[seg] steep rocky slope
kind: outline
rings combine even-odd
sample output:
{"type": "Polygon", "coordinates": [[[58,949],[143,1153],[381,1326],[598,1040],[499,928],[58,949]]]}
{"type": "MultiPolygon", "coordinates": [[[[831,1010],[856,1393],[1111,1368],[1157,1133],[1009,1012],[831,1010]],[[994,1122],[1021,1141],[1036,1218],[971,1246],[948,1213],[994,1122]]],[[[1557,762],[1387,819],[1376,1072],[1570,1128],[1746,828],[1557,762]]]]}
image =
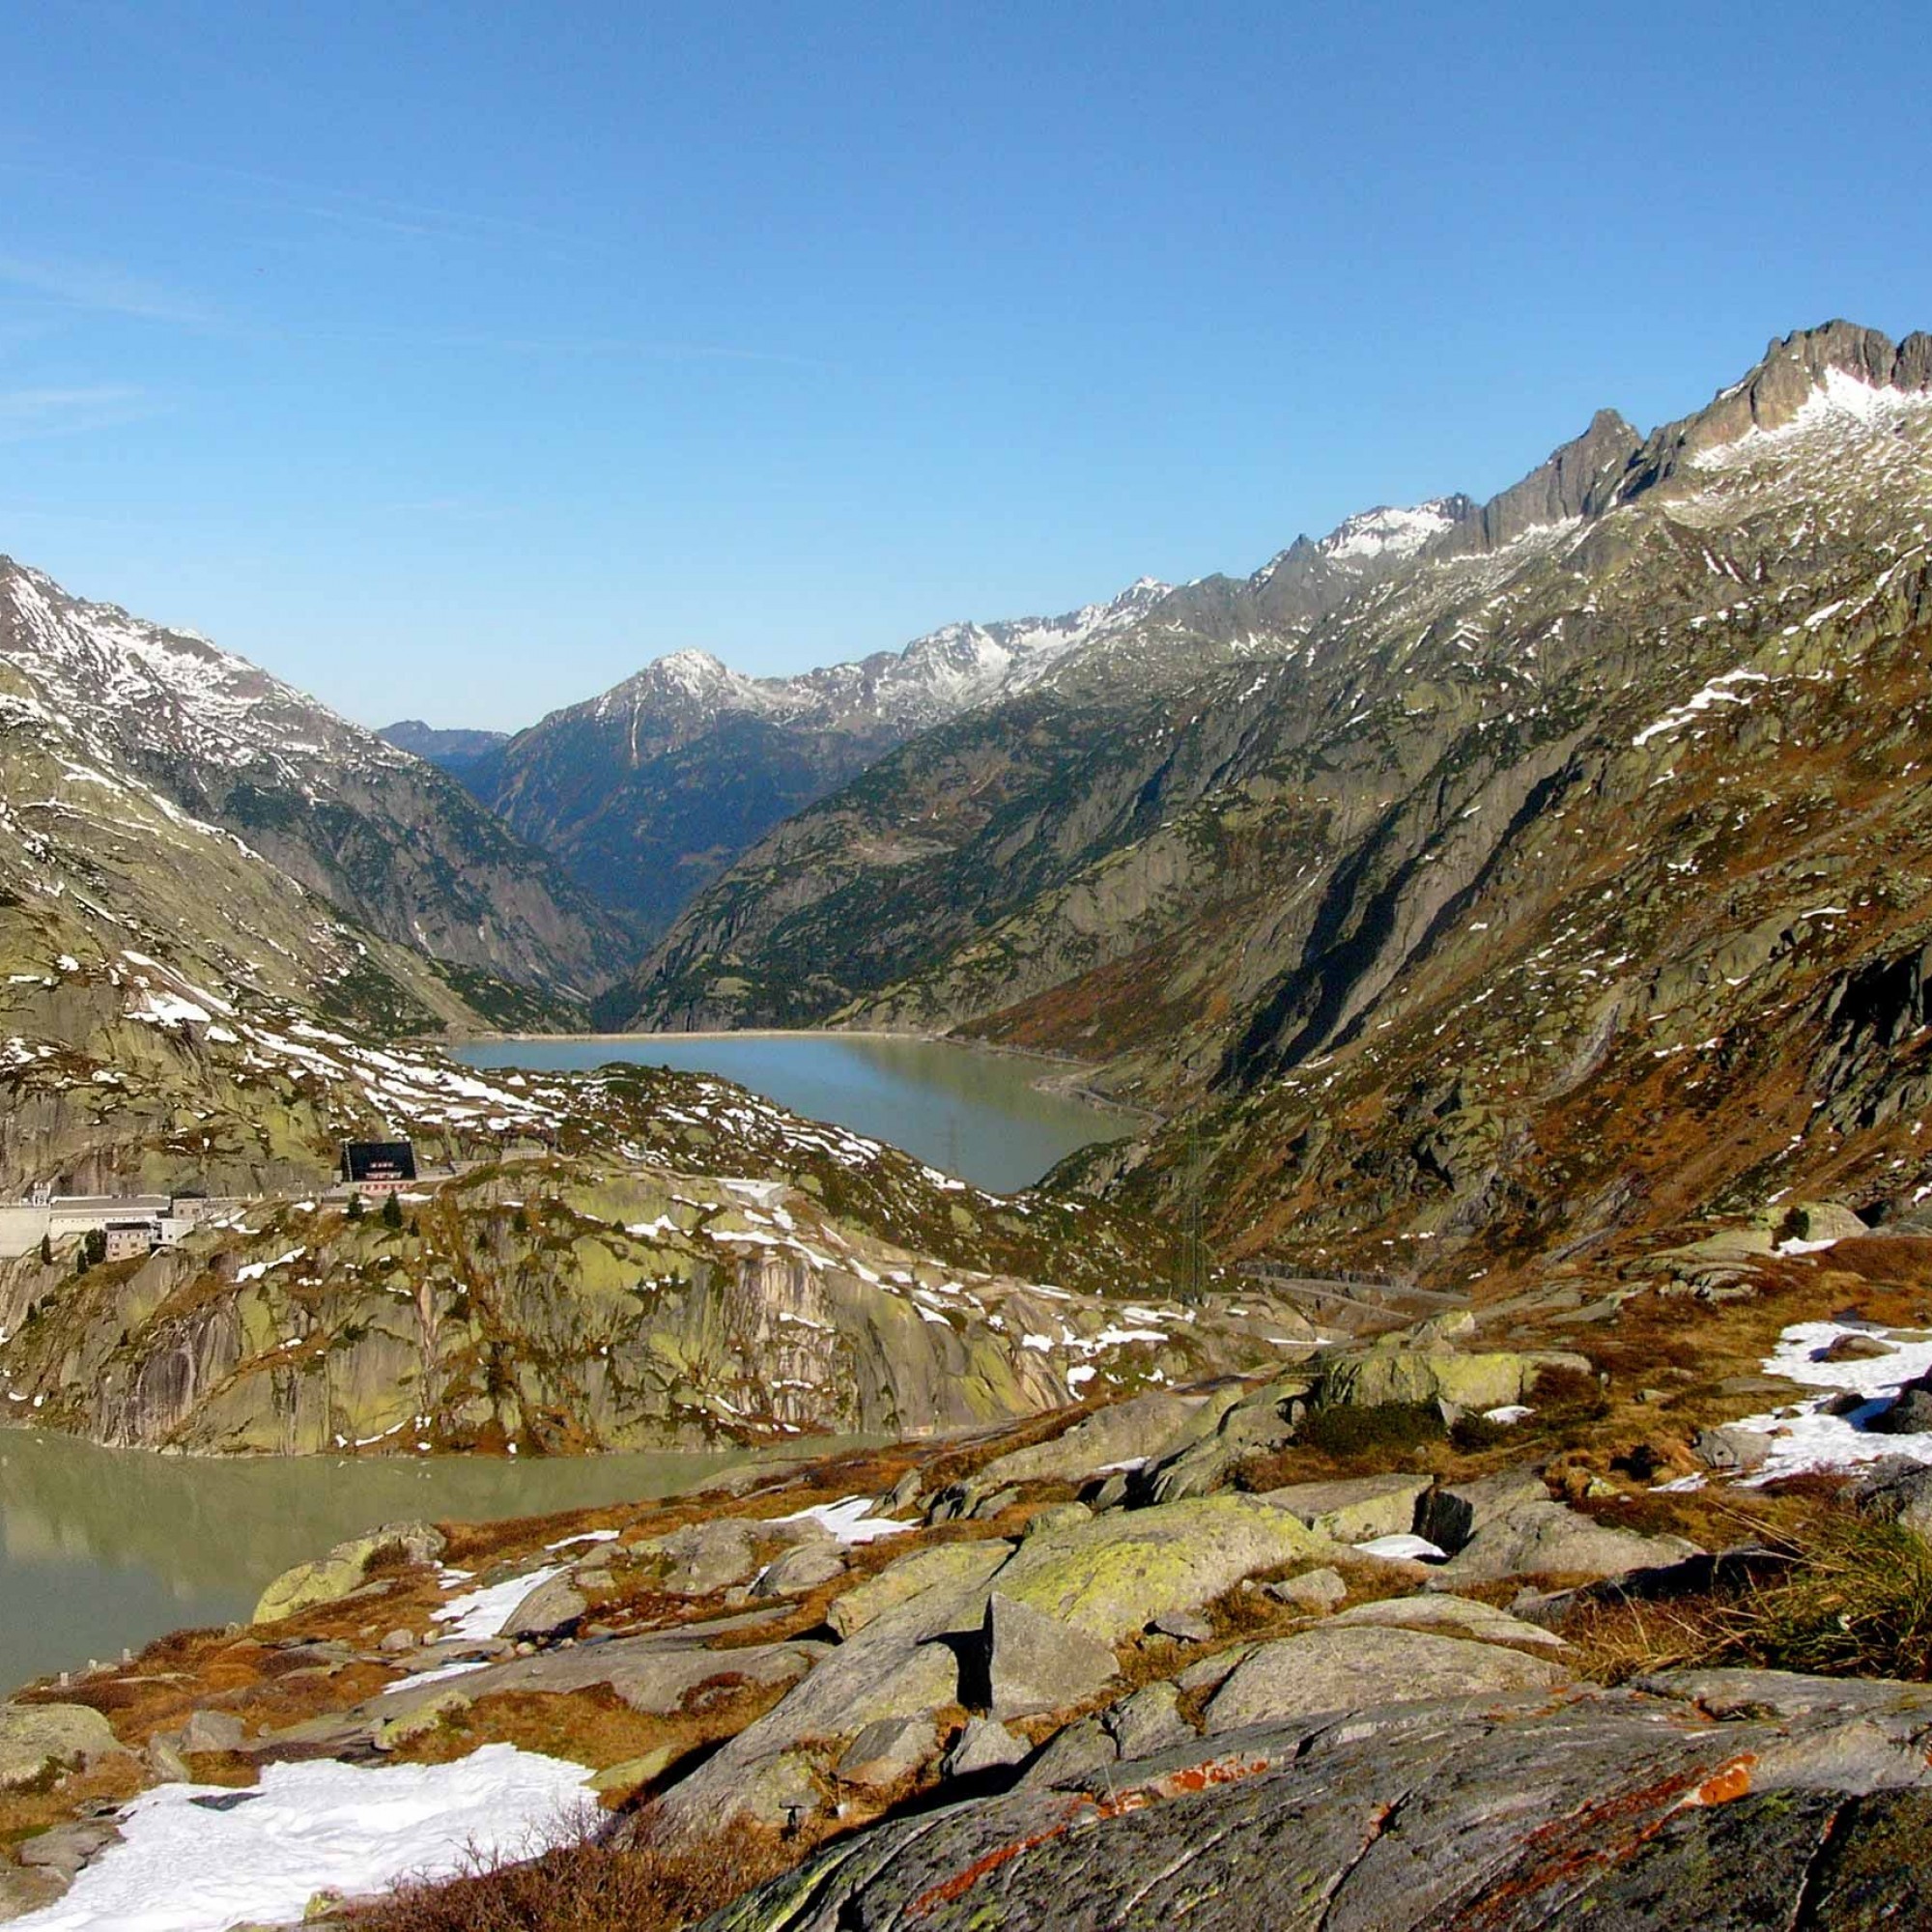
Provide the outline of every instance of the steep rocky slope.
{"type": "Polygon", "coordinates": [[[1149,1231],[1038,1200],[988,1198],[860,1138],[794,1120],[717,1082],[660,1075],[500,1096],[506,1107],[571,1108],[566,1152],[490,1161],[410,1198],[394,1227],[314,1195],[240,1204],[177,1248],[74,1274],[68,1254],[0,1263],[0,1414],[112,1444],[233,1453],[488,1451],[552,1454],[774,1440],[804,1434],[920,1435],[999,1422],[1077,1400],[1250,1368],[1307,1349],[1314,1331],[1293,1312],[1254,1296],[1236,1314],[1179,1307],[1168,1299],[1172,1256],[1149,1231]]]}
{"type": "Polygon", "coordinates": [[[220,826],[365,930],[473,973],[582,995],[593,991],[611,967],[614,930],[602,913],[541,854],[519,840],[455,782],[207,639],[71,597],[41,573],[0,558],[0,690],[5,692],[8,751],[53,719],[72,765],[98,775],[106,790],[129,781],[191,816],[220,826]]]}
{"type": "Polygon", "coordinates": [[[1111,601],[1058,617],[948,626],[902,648],[784,678],[748,678],[700,650],[670,654],[594,699],[558,711],[497,748],[456,762],[431,750],[520,835],[555,855],[584,888],[655,937],[684,903],[772,827],[852,777],[896,744],[946,720],[1025,689],[1081,643],[1127,628],[1164,593],[1165,586],[1143,580],[1111,601]]]}
{"type": "Polygon", "coordinates": [[[662,1026],[780,1019],[947,1027],[1098,1060],[1118,1089],[1185,1110],[1166,1134],[1092,1175],[1145,1207],[1203,1192],[1226,1244],[1466,1281],[1524,1258],[1801,1189],[1910,1208],[1932,1175],[1914,1136],[1922,918],[1927,526],[1932,514],[1932,344],[1836,325],[1788,339],[1706,409],[1645,439],[1607,412],[1520,485],[1479,509],[1454,498],[1419,513],[1373,581],[1266,617],[1274,579],[1176,594],[1134,630],[1068,656],[1025,698],[921,738],[769,838],[686,912],[642,980],[641,1020],[662,1026]],[[1118,668],[1159,663],[1176,681],[1154,690],[1118,668]]]}

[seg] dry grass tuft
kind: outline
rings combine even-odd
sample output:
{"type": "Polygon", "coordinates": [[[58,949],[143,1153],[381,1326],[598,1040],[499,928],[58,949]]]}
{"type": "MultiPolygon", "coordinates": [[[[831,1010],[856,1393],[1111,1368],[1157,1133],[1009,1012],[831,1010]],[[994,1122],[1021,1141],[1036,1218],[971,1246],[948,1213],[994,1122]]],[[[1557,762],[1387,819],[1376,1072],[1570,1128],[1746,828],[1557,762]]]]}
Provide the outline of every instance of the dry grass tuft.
{"type": "Polygon", "coordinates": [[[622,1850],[592,1838],[556,1844],[523,1861],[487,1864],[452,1881],[406,1884],[381,1903],[354,1914],[352,1923],[361,1932],[678,1932],[801,1860],[811,1846],[806,1837],[792,1839],[736,1824],[696,1843],[650,1838],[622,1850]]]}
{"type": "Polygon", "coordinates": [[[1660,1603],[1585,1605],[1567,1618],[1562,1633],[1576,1647],[1578,1666],[1606,1683],[1677,1666],[1748,1666],[1824,1675],[1932,1680],[1932,1547],[1903,1527],[1835,1505],[1813,1513],[1801,1527],[1763,1536],[1765,1545],[1792,1558],[1790,1569],[1769,1580],[1746,1581],[1724,1590],[1660,1603]]]}

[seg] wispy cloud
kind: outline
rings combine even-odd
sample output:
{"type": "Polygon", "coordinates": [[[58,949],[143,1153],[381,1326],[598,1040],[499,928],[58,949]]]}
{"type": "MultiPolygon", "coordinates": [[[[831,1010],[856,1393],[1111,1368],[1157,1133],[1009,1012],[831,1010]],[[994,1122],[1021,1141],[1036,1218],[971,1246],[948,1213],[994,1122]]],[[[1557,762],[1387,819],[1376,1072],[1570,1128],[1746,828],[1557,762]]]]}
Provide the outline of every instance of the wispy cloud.
{"type": "Polygon", "coordinates": [[[452,240],[521,246],[535,242],[563,247],[589,248],[588,239],[556,224],[534,222],[491,210],[462,210],[285,178],[269,173],[218,164],[174,159],[167,163],[185,173],[245,190],[255,205],[341,226],[359,227],[412,239],[452,240]]]}
{"type": "Polygon", "coordinates": [[[160,406],[148,392],[129,384],[99,384],[73,387],[24,387],[0,391],[0,444],[41,438],[71,435],[123,426],[158,412],[160,406]]]}
{"type": "Polygon", "coordinates": [[[66,307],[142,320],[195,327],[207,326],[212,319],[208,311],[193,299],[134,275],[114,265],[48,261],[0,254],[0,283],[66,307]]]}

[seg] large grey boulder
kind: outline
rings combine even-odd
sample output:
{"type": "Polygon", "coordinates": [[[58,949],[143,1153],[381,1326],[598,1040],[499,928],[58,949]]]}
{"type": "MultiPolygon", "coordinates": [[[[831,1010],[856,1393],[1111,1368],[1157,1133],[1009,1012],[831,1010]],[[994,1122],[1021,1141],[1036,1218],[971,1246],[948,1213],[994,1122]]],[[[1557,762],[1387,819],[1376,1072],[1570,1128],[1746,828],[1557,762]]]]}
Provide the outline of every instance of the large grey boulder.
{"type": "Polygon", "coordinates": [[[721,1519],[690,1524],[632,1547],[632,1557],[644,1563],[651,1581],[668,1595],[705,1596],[748,1580],[758,1571],[754,1530],[761,1527],[736,1519],[721,1519]]]}
{"type": "Polygon", "coordinates": [[[914,1774],[938,1752],[938,1733],[930,1717],[878,1719],[863,1728],[838,1762],[837,1775],[846,1782],[876,1788],[888,1787],[914,1774]]]}
{"type": "MultiPolygon", "coordinates": [[[[733,1676],[757,1685],[789,1685],[805,1675],[833,1647],[807,1639],[713,1649],[710,1639],[754,1628],[763,1617],[724,1619],[571,1647],[554,1648],[470,1671],[454,1680],[471,1699],[501,1693],[560,1694],[606,1685],[635,1712],[667,1717],[678,1711],[692,1693],[713,1679],[733,1676]]],[[[373,1721],[388,1721],[431,1703],[448,1685],[435,1681],[416,1687],[398,1687],[363,1703],[357,1714],[373,1721]]]]}
{"type": "Polygon", "coordinates": [[[293,1567],[273,1579],[262,1593],[250,1621],[262,1625],[281,1621],[307,1609],[342,1600],[364,1586],[371,1564],[393,1553],[409,1563],[428,1563],[442,1555],[447,1540],[433,1525],[414,1520],[385,1523],[365,1534],[336,1545],[325,1557],[293,1567]]]}
{"type": "Polygon", "coordinates": [[[178,1742],[179,1750],[187,1753],[218,1753],[236,1750],[244,1741],[245,1731],[242,1719],[230,1712],[204,1709],[193,1711],[182,1730],[178,1742]]]}
{"type": "Polygon", "coordinates": [[[1693,1544],[1675,1536],[1645,1536],[1605,1526],[1563,1505],[1546,1500],[1527,1503],[1491,1520],[1431,1577],[1433,1586],[1445,1587],[1520,1576],[1570,1575],[1603,1577],[1622,1576],[1635,1570],[1669,1565],[1703,1552],[1693,1544]]]}
{"type": "Polygon", "coordinates": [[[987,1583],[1011,1553],[1014,1545],[999,1538],[943,1545],[907,1553],[874,1576],[841,1593],[831,1605],[826,1622],[840,1638],[849,1638],[881,1615],[930,1591],[969,1592],[987,1583]]]}
{"type": "Polygon", "coordinates": [[[1746,1473],[1762,1467],[1769,1459],[1772,1443],[1767,1433],[1732,1426],[1699,1430],[1690,1445],[1691,1453],[1707,1467],[1722,1473],[1746,1473]]]}
{"type": "Polygon", "coordinates": [[[1925,1724],[1925,1687],[1891,1687],[1781,1717],[1749,1710],[1720,1719],[1673,1694],[1584,1690],[1450,1699],[1195,1741],[1132,1764],[1102,1760],[1061,1780],[1049,1799],[1027,1775],[1013,1792],[881,1824],[834,1843],[706,1921],[702,1932],[841,1932],[848,1927],[918,1926],[920,1932],[1171,1932],[1178,1924],[1219,1932],[1760,1932],[1769,1925],[1841,1932],[1932,1924],[1932,1772],[1912,1745],[1925,1724]]]}
{"type": "Polygon", "coordinates": [[[1096,1715],[1079,1719],[1059,1731],[1025,1768],[1017,1786],[1024,1790],[1052,1789],[1065,1783],[1084,1781],[1113,1765],[1119,1758],[1119,1746],[1096,1715]]]}
{"type": "Polygon", "coordinates": [[[1168,1612],[1197,1609],[1255,1572],[1283,1566],[1332,1548],[1289,1515],[1246,1496],[1222,1494],[1132,1511],[1108,1512],[1084,1524],[1028,1539],[997,1574],[997,1588],[1004,1594],[1112,1644],[1135,1634],[1168,1612]]]}
{"type": "Polygon", "coordinates": [[[1102,1727],[1115,1741],[1121,1759],[1131,1760],[1147,1756],[1195,1737],[1194,1729],[1180,1714],[1179,1689],[1171,1682],[1160,1681],[1146,1686],[1102,1713],[1102,1727]]]}
{"type": "Polygon", "coordinates": [[[1560,1650],[1570,1647],[1557,1634],[1480,1602],[1445,1593],[1431,1592],[1407,1597],[1381,1599],[1356,1605],[1332,1617],[1330,1627],[1381,1626],[1433,1631],[1489,1641],[1526,1644],[1545,1650],[1560,1650]]]}
{"type": "Polygon", "coordinates": [[[943,1760],[942,1771],[947,1777],[965,1777],[1019,1764],[1031,1753],[1029,1745],[993,1719],[972,1716],[943,1760]]]}
{"type": "Polygon", "coordinates": [[[1932,1432],[1932,1370],[1901,1384],[1893,1403],[1868,1420],[1865,1426],[1874,1433],[1899,1435],[1932,1432]]]}
{"type": "Polygon", "coordinates": [[[1588,1373],[1592,1365],[1580,1354],[1463,1351],[1440,1333],[1422,1338],[1387,1337],[1357,1350],[1340,1351],[1325,1358],[1312,1398],[1319,1406],[1447,1404],[1454,1411],[1484,1410],[1530,1399],[1537,1375],[1545,1368],[1559,1366],[1588,1373]]]}
{"type": "MultiPolygon", "coordinates": [[[[996,1587],[988,1599],[982,1629],[985,1705],[994,1718],[1002,1719],[1056,1710],[1084,1701],[1104,1690],[1116,1677],[1119,1666],[1112,1647],[1079,1629],[1007,1596],[996,1587]]],[[[973,1700],[974,1686],[965,1687],[968,1702],[973,1700]]]]}
{"type": "Polygon", "coordinates": [[[1393,1703],[1456,1696],[1480,1696],[1559,1685],[1570,1675],[1560,1665],[1492,1645],[1442,1635],[1377,1626],[1338,1627],[1333,1623],[1256,1647],[1214,1694],[1206,1711],[1206,1729],[1214,1733],[1330,1712],[1356,1712],[1393,1703]]]}
{"type": "Polygon", "coordinates": [[[64,1889],[63,1882],[53,1872],[17,1865],[0,1856],[0,1923],[6,1923],[51,1903],[60,1896],[64,1889]]]}
{"type": "Polygon", "coordinates": [[[1268,1506],[1286,1511],[1312,1532],[1349,1546],[1387,1535],[1409,1533],[1414,1528],[1417,1501],[1431,1487],[1431,1478],[1419,1475],[1388,1474],[1299,1484],[1261,1492],[1258,1499],[1268,1506]]]}
{"type": "Polygon", "coordinates": [[[1331,1567],[1323,1566],[1264,1585],[1265,1594],[1275,1600],[1312,1614],[1326,1612],[1345,1601],[1350,1588],[1340,1574],[1331,1567]]]}
{"type": "Polygon", "coordinates": [[[27,1704],[0,1703],[0,1790],[31,1784],[52,1771],[85,1765],[105,1756],[125,1753],[103,1715],[90,1707],[71,1704],[27,1704]]]}
{"type": "Polygon", "coordinates": [[[1255,1455],[1281,1448],[1293,1439],[1297,1417],[1310,1385],[1310,1377],[1297,1375],[1276,1380],[1260,1390],[1243,1395],[1221,1412],[1210,1431],[1199,1430],[1183,1446],[1168,1454],[1146,1472],[1137,1490],[1156,1503],[1169,1503],[1208,1494],[1218,1488],[1236,1465],[1255,1455]]]}
{"type": "Polygon", "coordinates": [[[1526,1504],[1551,1500],[1540,1468],[1518,1465],[1473,1481],[1432,1489],[1418,1498],[1413,1530],[1451,1553],[1463,1548],[1480,1528],[1526,1504]]]}
{"type": "MultiPolygon", "coordinates": [[[[877,1719],[923,1718],[960,1700],[959,1651],[978,1641],[984,1621],[985,1584],[978,1571],[948,1575],[878,1613],[830,1651],[774,1708],[724,1743],[703,1764],[666,1792],[655,1807],[670,1829],[709,1833],[735,1817],[784,1824],[788,1805],[817,1802],[797,1794],[811,1791],[812,1750],[821,1740],[852,1736],[877,1719]]],[[[740,1652],[713,1653],[729,1667],[740,1652]]]]}
{"type": "Polygon", "coordinates": [[[499,1634],[506,1639],[531,1639],[552,1637],[575,1628],[588,1609],[588,1601],[567,1576],[560,1575],[545,1580],[519,1602],[500,1628],[499,1634]]]}
{"type": "Polygon", "coordinates": [[[1889,1457],[1870,1466],[1852,1487],[1852,1499],[1861,1512],[1898,1523],[1923,1539],[1932,1539],[1932,1466],[1901,1457],[1889,1457]]]}
{"type": "Polygon", "coordinates": [[[846,1567],[845,1557],[836,1542],[809,1543],[788,1550],[772,1562],[757,1577],[753,1587],[753,1597],[762,1599],[806,1593],[840,1576],[846,1567]]]}
{"type": "Polygon", "coordinates": [[[1128,1464],[1136,1467],[1169,1454],[1194,1434],[1210,1429],[1240,1391],[1233,1389],[1213,1397],[1155,1391],[1107,1406],[1081,1420],[1055,1438],[1000,1456],[979,1471],[974,1487],[986,1492],[1016,1482],[1058,1481],[1079,1484],[1103,1472],[1128,1464]]]}

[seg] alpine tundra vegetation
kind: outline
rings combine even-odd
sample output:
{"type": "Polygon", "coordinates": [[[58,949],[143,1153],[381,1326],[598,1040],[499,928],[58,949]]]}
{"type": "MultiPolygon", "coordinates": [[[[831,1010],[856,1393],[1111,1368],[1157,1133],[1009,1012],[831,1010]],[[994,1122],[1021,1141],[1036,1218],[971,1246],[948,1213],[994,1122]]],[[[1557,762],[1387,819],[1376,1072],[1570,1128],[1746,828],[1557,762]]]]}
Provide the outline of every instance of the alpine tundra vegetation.
{"type": "Polygon", "coordinates": [[[268,1580],[251,1616],[33,1683],[0,1707],[0,1915],[37,1932],[295,1924],[375,1931],[1229,1926],[1406,1932],[1932,1924],[1932,344],[1836,322],[1784,338],[1702,410],[1645,436],[1609,411],[1508,491],[1364,512],[1242,579],[1139,584],[1065,618],[963,626],[799,678],[749,678],[685,651],[518,734],[366,733],[215,645],[0,569],[0,1418],[118,1446],[208,1456],[547,1457],[733,1443],[770,1452],[688,1493],[492,1523],[386,1521],[268,1580]],[[614,1064],[580,1075],[469,1068],[448,1049],[486,1031],[577,1026],[593,1008],[640,1029],[863,1026],[1020,1049],[1133,1109],[1125,1132],[1007,1197],[710,1076],[614,1064]],[[377,1208],[345,1175],[345,1142],[411,1143],[377,1208]],[[156,1236],[110,1246],[116,1202],[141,1201],[156,1236]]]}

